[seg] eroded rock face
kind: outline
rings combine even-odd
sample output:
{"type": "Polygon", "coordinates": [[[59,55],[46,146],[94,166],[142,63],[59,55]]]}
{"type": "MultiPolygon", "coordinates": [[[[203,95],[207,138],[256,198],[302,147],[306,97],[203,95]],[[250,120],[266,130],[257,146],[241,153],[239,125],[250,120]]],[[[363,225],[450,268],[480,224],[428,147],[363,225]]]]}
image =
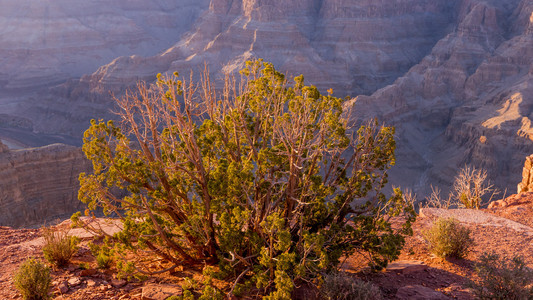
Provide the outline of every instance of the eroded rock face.
{"type": "Polygon", "coordinates": [[[277,68],[295,75],[304,74],[308,81],[320,87],[332,88],[341,96],[369,93],[389,83],[404,73],[426,55],[437,41],[447,33],[448,26],[453,23],[456,1],[432,0],[399,0],[380,3],[368,0],[325,0],[273,1],[243,0],[237,1],[213,0],[190,34],[162,54],[154,57],[122,57],[101,68],[94,74],[81,81],[93,90],[109,88],[129,82],[136,78],[152,78],[156,72],[186,71],[197,68],[207,62],[214,74],[236,71],[243,67],[245,60],[259,57],[274,63],[277,68]]]}
{"type": "Polygon", "coordinates": [[[533,190],[533,155],[529,155],[531,156],[526,157],[522,173],[522,181],[518,184],[517,189],[517,194],[523,193],[526,192],[532,192],[533,190]]]}
{"type": "Polygon", "coordinates": [[[457,1],[437,0],[399,0],[383,3],[368,0],[348,1],[341,0],[259,1],[245,1],[213,0],[189,31],[170,48],[158,55],[147,57],[139,55],[118,57],[110,63],[101,67],[93,74],[84,76],[79,80],[72,80],[55,88],[44,97],[40,95],[24,104],[24,114],[33,116],[34,126],[39,132],[79,135],[87,127],[91,118],[110,118],[109,110],[113,105],[110,99],[110,91],[119,94],[139,80],[154,81],[156,73],[171,73],[177,71],[186,76],[192,68],[197,76],[204,65],[208,64],[213,78],[219,78],[222,73],[236,71],[243,67],[246,60],[260,57],[275,64],[276,68],[294,75],[305,74],[306,81],[323,89],[333,88],[336,95],[343,97],[347,95],[368,94],[392,82],[407,71],[429,53],[436,42],[447,34],[456,17],[457,1]]]}
{"type": "Polygon", "coordinates": [[[430,185],[450,187],[458,169],[466,165],[473,165],[487,170],[492,181],[501,189],[512,193],[519,176],[523,157],[530,154],[533,143],[531,121],[533,110],[533,37],[531,29],[533,8],[531,1],[521,0],[495,1],[472,1],[462,1],[456,28],[437,43],[430,54],[391,85],[379,90],[370,96],[359,96],[346,106],[354,105],[354,114],[350,117],[356,123],[370,116],[376,116],[387,123],[396,126],[398,138],[397,165],[392,172],[392,180],[403,186],[411,186],[420,196],[430,192],[430,185]]]}
{"type": "Polygon", "coordinates": [[[108,63],[118,56],[129,55],[153,55],[169,47],[185,32],[190,29],[197,17],[209,4],[208,0],[183,0],[179,1],[167,0],[120,0],[112,1],[98,0],[94,1],[76,0],[45,0],[41,1],[23,0],[0,0],[0,89],[21,89],[65,81],[68,78],[94,72],[98,66],[108,63]]]}
{"type": "Polygon", "coordinates": [[[0,153],[0,226],[25,226],[42,224],[46,221],[50,221],[57,217],[62,217],[66,214],[70,214],[83,208],[82,204],[77,198],[79,186],[78,177],[79,173],[90,171],[91,165],[85,158],[80,148],[59,144],[54,144],[46,147],[9,151],[0,153]]]}

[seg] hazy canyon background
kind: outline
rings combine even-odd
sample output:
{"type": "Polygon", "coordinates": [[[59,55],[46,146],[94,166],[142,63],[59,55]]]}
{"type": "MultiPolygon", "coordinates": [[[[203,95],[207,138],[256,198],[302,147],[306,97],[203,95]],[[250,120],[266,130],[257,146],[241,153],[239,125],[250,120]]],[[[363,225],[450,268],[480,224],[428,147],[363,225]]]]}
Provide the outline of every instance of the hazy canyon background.
{"type": "Polygon", "coordinates": [[[373,117],[397,128],[397,164],[391,171],[391,183],[411,189],[422,199],[433,185],[448,190],[458,170],[466,165],[485,168],[495,185],[509,194],[515,192],[525,157],[533,152],[533,0],[305,0],[285,1],[263,0],[113,0],[0,0],[0,138],[11,150],[0,147],[0,225],[21,225],[68,213],[80,206],[76,199],[77,173],[90,169],[79,148],[82,134],[92,118],[113,118],[110,92],[119,94],[139,80],[153,81],[156,74],[178,71],[184,76],[191,69],[197,70],[207,63],[214,78],[241,68],[246,60],[260,58],[273,62],[276,68],[294,75],[304,74],[306,81],[319,87],[322,92],[331,87],[337,97],[349,96],[344,108],[351,109],[350,120],[354,125],[373,117]],[[58,142],[66,144],[32,148],[58,142]]]}

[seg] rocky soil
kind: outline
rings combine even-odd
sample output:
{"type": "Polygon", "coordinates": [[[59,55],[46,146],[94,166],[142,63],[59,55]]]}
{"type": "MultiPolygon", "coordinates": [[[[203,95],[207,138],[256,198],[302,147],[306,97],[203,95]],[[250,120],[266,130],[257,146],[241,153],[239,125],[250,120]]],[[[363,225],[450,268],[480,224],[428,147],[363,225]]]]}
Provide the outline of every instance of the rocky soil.
{"type": "MultiPolygon", "coordinates": [[[[467,284],[468,280],[477,280],[473,267],[482,253],[491,252],[505,257],[522,256],[529,267],[533,267],[533,208],[533,193],[524,193],[509,197],[494,204],[490,208],[476,211],[462,210],[423,209],[414,225],[414,236],[407,238],[407,243],[398,260],[390,264],[386,271],[375,273],[368,272],[364,259],[355,255],[347,259],[341,268],[352,276],[373,282],[379,287],[387,299],[473,299],[473,295],[467,284]],[[437,217],[450,217],[454,217],[471,230],[475,245],[465,259],[445,260],[430,254],[421,232],[430,227],[437,217]]],[[[76,229],[70,233],[82,237],[82,242],[79,250],[68,267],[52,271],[53,287],[51,291],[56,299],[164,299],[173,293],[180,293],[185,276],[201,279],[201,270],[186,267],[172,274],[163,274],[147,278],[143,281],[132,281],[118,280],[114,270],[97,270],[95,259],[91,255],[86,243],[94,238],[80,229],[76,229]],[[88,268],[79,267],[84,263],[88,268]]],[[[27,257],[42,257],[42,240],[39,229],[14,229],[0,226],[0,279],[0,299],[21,299],[12,283],[12,274],[27,257]]],[[[111,233],[117,228],[114,224],[101,221],[105,231],[111,233]]],[[[57,228],[67,228],[71,221],[65,221],[57,228]]],[[[309,298],[310,292],[298,292],[303,297],[309,298]]]]}

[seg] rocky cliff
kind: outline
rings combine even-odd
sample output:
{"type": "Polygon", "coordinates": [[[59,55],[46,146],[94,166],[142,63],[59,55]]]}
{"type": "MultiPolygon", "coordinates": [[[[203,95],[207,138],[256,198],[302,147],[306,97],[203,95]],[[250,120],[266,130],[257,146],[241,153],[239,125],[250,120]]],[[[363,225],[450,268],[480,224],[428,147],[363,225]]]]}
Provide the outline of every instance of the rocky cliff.
{"type": "Polygon", "coordinates": [[[487,169],[493,182],[500,188],[515,192],[514,187],[519,178],[523,157],[530,153],[533,145],[531,122],[533,103],[533,30],[533,2],[524,0],[494,1],[463,1],[459,7],[457,24],[454,29],[436,44],[430,54],[391,85],[377,91],[370,96],[359,96],[346,106],[354,105],[352,120],[357,122],[370,116],[376,116],[388,123],[398,127],[398,165],[393,174],[404,186],[411,186],[420,193],[427,193],[430,185],[449,186],[458,168],[468,164],[487,169]]]}
{"type": "Polygon", "coordinates": [[[19,226],[38,225],[57,217],[61,217],[83,208],[82,203],[77,200],[77,193],[79,186],[78,177],[79,173],[89,171],[91,167],[80,149],[75,147],[61,144],[54,144],[46,147],[9,151],[0,143],[0,226],[19,226]]]}
{"type": "Polygon", "coordinates": [[[517,194],[525,192],[532,192],[533,190],[533,155],[531,155],[526,157],[524,165],[522,172],[522,179],[518,185],[517,188],[517,194]]]}
{"type": "Polygon", "coordinates": [[[180,1],[164,0],[120,0],[110,1],[98,0],[94,1],[76,0],[0,0],[0,89],[25,89],[37,86],[63,82],[68,78],[94,72],[98,66],[108,63],[120,55],[153,55],[171,46],[182,34],[190,29],[198,16],[209,4],[208,0],[184,0],[180,1]]]}
{"type": "Polygon", "coordinates": [[[122,57],[101,68],[94,74],[81,80],[95,89],[102,86],[108,88],[130,82],[136,78],[153,78],[155,72],[186,71],[208,63],[213,73],[230,72],[240,69],[246,60],[259,57],[272,62],[280,69],[297,75],[303,73],[310,82],[324,88],[333,87],[338,94],[344,96],[370,93],[392,82],[427,55],[438,40],[446,35],[450,25],[454,23],[457,1],[431,0],[400,0],[379,2],[367,0],[304,0],[283,2],[275,1],[247,0],[234,1],[224,0],[212,0],[208,10],[200,17],[193,30],[177,43],[162,54],[152,57],[122,57]]]}

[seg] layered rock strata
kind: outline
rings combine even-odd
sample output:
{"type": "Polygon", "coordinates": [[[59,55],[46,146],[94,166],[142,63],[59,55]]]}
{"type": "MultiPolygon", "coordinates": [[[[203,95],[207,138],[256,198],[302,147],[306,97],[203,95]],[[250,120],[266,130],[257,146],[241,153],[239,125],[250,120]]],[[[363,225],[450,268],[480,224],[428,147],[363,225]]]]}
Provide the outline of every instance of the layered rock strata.
{"type": "Polygon", "coordinates": [[[0,0],[0,89],[25,89],[37,86],[63,82],[68,78],[94,72],[100,65],[108,63],[118,56],[129,55],[154,55],[171,46],[185,32],[189,30],[196,19],[208,6],[208,0],[116,0],[112,1],[98,0],[87,1],[83,0],[0,0]]]}
{"type": "Polygon", "coordinates": [[[207,63],[214,74],[236,71],[243,67],[245,61],[254,58],[262,58],[275,64],[277,68],[295,75],[304,74],[310,82],[320,87],[333,88],[336,94],[344,96],[370,93],[392,82],[429,53],[434,44],[447,33],[449,25],[453,23],[456,1],[434,0],[398,0],[380,3],[368,0],[305,0],[284,2],[251,0],[230,1],[226,0],[212,0],[209,9],[199,19],[192,31],[172,47],[160,55],[145,58],[136,56],[119,58],[101,68],[91,76],[83,78],[80,83],[95,91],[121,86],[138,78],[153,80],[156,72],[188,71],[200,67],[207,63]]]}
{"type": "Polygon", "coordinates": [[[80,148],[59,144],[54,144],[44,147],[10,151],[0,151],[0,226],[11,226],[16,227],[20,226],[39,225],[58,217],[63,217],[83,208],[82,203],[76,199],[79,186],[78,177],[79,173],[90,171],[91,165],[85,158],[80,148]]]}
{"type": "Polygon", "coordinates": [[[391,174],[399,185],[410,186],[419,194],[424,195],[430,192],[431,186],[450,187],[457,170],[467,164],[486,169],[493,183],[503,191],[514,192],[515,183],[519,180],[522,158],[530,153],[533,145],[531,121],[533,110],[533,30],[533,3],[525,0],[491,1],[479,1],[469,0],[461,3],[457,25],[449,34],[438,42],[430,53],[408,72],[393,83],[369,96],[360,96],[348,103],[347,107],[353,106],[352,122],[357,123],[371,116],[376,116],[386,123],[397,127],[398,164],[391,174]]]}
{"type": "Polygon", "coordinates": [[[519,194],[525,192],[532,192],[533,190],[533,169],[532,171],[533,163],[533,155],[529,155],[531,156],[526,157],[522,173],[522,181],[518,184],[517,189],[517,194],[519,194]]]}

